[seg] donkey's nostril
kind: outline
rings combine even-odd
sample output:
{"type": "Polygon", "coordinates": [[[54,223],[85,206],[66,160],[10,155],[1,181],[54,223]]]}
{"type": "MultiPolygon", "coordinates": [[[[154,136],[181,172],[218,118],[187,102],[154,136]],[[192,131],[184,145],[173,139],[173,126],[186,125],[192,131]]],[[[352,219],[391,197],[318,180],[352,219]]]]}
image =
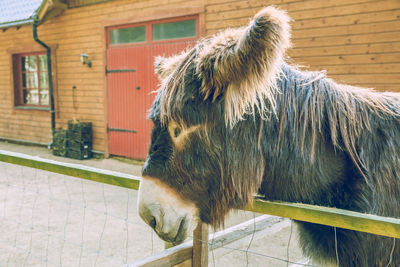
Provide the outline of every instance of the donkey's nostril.
{"type": "Polygon", "coordinates": [[[154,229],[155,229],[157,225],[155,217],[152,217],[150,221],[149,222],[149,226],[153,228],[154,229]]]}

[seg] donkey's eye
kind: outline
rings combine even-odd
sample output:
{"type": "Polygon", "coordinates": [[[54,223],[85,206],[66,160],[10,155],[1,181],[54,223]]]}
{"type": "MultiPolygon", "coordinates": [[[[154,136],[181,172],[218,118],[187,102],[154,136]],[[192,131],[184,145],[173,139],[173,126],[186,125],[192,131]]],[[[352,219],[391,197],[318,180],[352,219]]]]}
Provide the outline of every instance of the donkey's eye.
{"type": "Polygon", "coordinates": [[[168,126],[168,130],[171,137],[171,138],[176,139],[180,136],[182,131],[178,124],[174,121],[171,121],[168,126]]]}
{"type": "Polygon", "coordinates": [[[174,138],[176,138],[180,135],[181,131],[181,129],[177,127],[175,128],[174,129],[173,134],[174,138]]]}

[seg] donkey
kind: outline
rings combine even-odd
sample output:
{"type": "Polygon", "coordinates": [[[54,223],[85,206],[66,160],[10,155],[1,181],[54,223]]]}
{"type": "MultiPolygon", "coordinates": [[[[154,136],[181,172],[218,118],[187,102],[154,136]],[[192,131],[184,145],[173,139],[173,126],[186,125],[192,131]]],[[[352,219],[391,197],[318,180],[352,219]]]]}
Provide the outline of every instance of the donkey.
{"type": "MultiPolygon", "coordinates": [[[[157,58],[154,67],[162,82],[148,116],[154,123],[148,157],[142,171],[142,180],[139,193],[139,213],[143,220],[153,228],[162,239],[177,244],[183,241],[198,220],[216,227],[222,226],[227,211],[249,205],[256,193],[266,199],[314,204],[391,217],[400,218],[400,94],[376,92],[372,90],[339,84],[329,78],[322,72],[301,71],[295,66],[287,63],[285,52],[290,46],[290,33],[289,18],[285,12],[273,7],[266,7],[256,14],[247,27],[229,29],[198,42],[196,46],[170,58],[157,58]]],[[[299,238],[302,251],[315,265],[368,266],[400,266],[400,240],[298,221],[299,238]]]]}

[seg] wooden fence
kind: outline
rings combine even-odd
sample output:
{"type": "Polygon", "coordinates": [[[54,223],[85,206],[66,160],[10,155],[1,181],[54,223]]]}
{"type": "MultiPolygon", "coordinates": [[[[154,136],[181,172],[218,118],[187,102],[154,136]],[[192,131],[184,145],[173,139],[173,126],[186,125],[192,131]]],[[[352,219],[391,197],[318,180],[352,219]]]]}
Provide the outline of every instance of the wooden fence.
{"type": "MultiPolygon", "coordinates": [[[[255,198],[254,203],[245,210],[266,214],[302,221],[364,232],[395,238],[400,238],[400,219],[384,217],[375,215],[366,214],[333,208],[324,207],[295,203],[272,202],[255,198]]],[[[23,154],[0,150],[0,161],[57,173],[122,187],[131,189],[138,190],[140,182],[140,178],[135,176],[106,170],[89,167],[77,164],[65,163],[31,156],[23,154]]],[[[175,247],[167,249],[161,253],[126,266],[159,266],[160,263],[167,263],[171,266],[207,266],[208,258],[208,243],[203,240],[209,240],[208,229],[206,225],[200,224],[194,233],[194,242],[191,241],[175,247]]],[[[236,229],[224,234],[224,238],[228,235],[238,230],[236,229]]],[[[221,238],[221,234],[217,234],[217,238],[221,238]]]]}

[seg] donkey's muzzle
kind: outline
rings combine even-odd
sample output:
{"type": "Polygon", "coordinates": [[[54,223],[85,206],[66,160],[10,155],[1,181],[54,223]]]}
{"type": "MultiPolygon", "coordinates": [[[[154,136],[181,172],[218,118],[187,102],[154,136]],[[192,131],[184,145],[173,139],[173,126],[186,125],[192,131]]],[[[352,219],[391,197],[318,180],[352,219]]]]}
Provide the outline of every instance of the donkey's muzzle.
{"type": "Polygon", "coordinates": [[[196,222],[195,218],[197,213],[197,209],[193,204],[185,202],[174,190],[154,178],[148,177],[143,177],[140,185],[138,203],[139,214],[143,221],[151,227],[158,235],[163,240],[174,244],[178,244],[184,241],[188,234],[195,226],[196,222]]]}
{"type": "Polygon", "coordinates": [[[139,205],[139,214],[143,221],[151,227],[157,234],[161,238],[165,241],[173,243],[181,243],[186,236],[181,226],[185,219],[185,218],[180,219],[172,221],[166,217],[165,218],[166,212],[157,204],[148,206],[139,205]]]}

